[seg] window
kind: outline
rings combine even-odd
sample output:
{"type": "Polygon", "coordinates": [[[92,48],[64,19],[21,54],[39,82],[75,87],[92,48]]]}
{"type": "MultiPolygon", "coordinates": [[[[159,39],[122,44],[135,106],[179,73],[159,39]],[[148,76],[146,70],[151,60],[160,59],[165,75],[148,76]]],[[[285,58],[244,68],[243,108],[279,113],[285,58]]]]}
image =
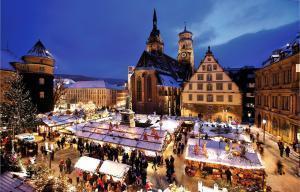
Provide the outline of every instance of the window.
{"type": "Polygon", "coordinates": [[[233,100],[233,96],[232,95],[228,95],[228,102],[232,102],[233,100]]]}
{"type": "Polygon", "coordinates": [[[211,61],[211,58],[209,57],[206,59],[209,61],[211,61]]]}
{"type": "Polygon", "coordinates": [[[216,90],[223,90],[223,83],[217,83],[216,86],[216,90]]]}
{"type": "Polygon", "coordinates": [[[141,78],[138,78],[137,83],[137,101],[142,101],[142,85],[141,78]]]}
{"type": "Polygon", "coordinates": [[[202,83],[198,83],[197,86],[198,91],[199,90],[203,90],[203,84],[202,83]]]}
{"type": "Polygon", "coordinates": [[[212,66],[211,65],[207,65],[207,71],[212,71],[212,66]]]}
{"type": "Polygon", "coordinates": [[[192,101],[192,94],[189,94],[189,101],[192,101]]]}
{"type": "Polygon", "coordinates": [[[282,100],[281,104],[281,108],[284,110],[289,110],[290,108],[290,100],[289,96],[282,96],[281,100],[282,100]]]}
{"type": "Polygon", "coordinates": [[[224,100],[224,96],[222,95],[217,95],[217,99],[216,97],[217,102],[223,102],[224,100]]]}
{"type": "Polygon", "coordinates": [[[192,83],[189,83],[189,90],[192,90],[192,83]]]}
{"type": "Polygon", "coordinates": [[[223,74],[221,73],[217,73],[216,76],[216,80],[223,80],[223,74]]]}
{"type": "Polygon", "coordinates": [[[215,63],[213,66],[213,70],[217,70],[217,65],[215,63]]]}
{"type": "Polygon", "coordinates": [[[198,79],[199,80],[204,80],[203,74],[199,74],[197,75],[198,79]]]}
{"type": "Polygon", "coordinates": [[[278,73],[274,73],[273,75],[272,73],[272,85],[274,86],[275,85],[279,85],[279,74],[278,73]]]}
{"type": "Polygon", "coordinates": [[[152,97],[152,82],[150,74],[147,79],[147,95],[148,101],[151,101],[152,97]]]}
{"type": "Polygon", "coordinates": [[[45,67],[41,66],[40,65],[39,70],[40,72],[44,72],[45,71],[45,67]]]}
{"type": "Polygon", "coordinates": [[[207,81],[212,81],[212,74],[207,74],[207,81]]]}
{"type": "Polygon", "coordinates": [[[209,94],[208,96],[207,94],[207,102],[213,102],[213,95],[209,94]]]}
{"type": "Polygon", "coordinates": [[[291,69],[284,71],[283,74],[283,83],[286,84],[291,83],[292,80],[291,75],[291,69]]]}
{"type": "Polygon", "coordinates": [[[278,108],[278,103],[277,96],[272,96],[272,107],[274,108],[278,108]]]}
{"type": "Polygon", "coordinates": [[[40,85],[44,85],[45,83],[45,79],[43,78],[39,78],[39,83],[40,85]]]}
{"type": "Polygon", "coordinates": [[[202,65],[202,70],[205,71],[205,65],[202,65]]]}
{"type": "Polygon", "coordinates": [[[44,91],[40,91],[39,94],[39,98],[43,99],[44,97],[45,99],[45,95],[44,91]]]}
{"type": "Polygon", "coordinates": [[[232,90],[232,83],[228,83],[228,90],[232,90]]]}
{"type": "Polygon", "coordinates": [[[203,95],[197,95],[197,101],[203,101],[204,99],[203,95]]]}
{"type": "Polygon", "coordinates": [[[207,91],[212,91],[213,87],[212,89],[212,84],[207,84],[207,91]]]}

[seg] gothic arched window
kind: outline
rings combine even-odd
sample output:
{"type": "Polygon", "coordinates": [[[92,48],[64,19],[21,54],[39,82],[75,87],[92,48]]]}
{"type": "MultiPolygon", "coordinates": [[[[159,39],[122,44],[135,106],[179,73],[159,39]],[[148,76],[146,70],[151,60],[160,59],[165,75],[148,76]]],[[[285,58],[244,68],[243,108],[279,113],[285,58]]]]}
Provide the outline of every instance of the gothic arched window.
{"type": "Polygon", "coordinates": [[[152,80],[150,74],[147,78],[147,97],[148,101],[151,101],[152,97],[152,80]]]}
{"type": "Polygon", "coordinates": [[[142,101],[142,82],[140,76],[137,81],[137,101],[142,101]]]}

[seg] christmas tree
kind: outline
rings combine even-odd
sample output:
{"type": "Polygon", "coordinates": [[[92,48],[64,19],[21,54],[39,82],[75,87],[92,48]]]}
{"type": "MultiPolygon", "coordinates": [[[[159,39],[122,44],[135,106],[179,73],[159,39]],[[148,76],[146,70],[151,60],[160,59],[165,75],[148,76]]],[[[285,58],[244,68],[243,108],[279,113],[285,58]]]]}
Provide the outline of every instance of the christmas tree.
{"type": "Polygon", "coordinates": [[[36,108],[32,103],[29,91],[25,89],[22,76],[17,73],[15,76],[8,81],[9,86],[9,90],[4,94],[5,102],[0,105],[1,122],[1,126],[5,126],[8,130],[12,131],[12,135],[14,140],[14,135],[21,133],[26,131],[24,130],[31,131],[37,124],[36,112],[36,108]]]}

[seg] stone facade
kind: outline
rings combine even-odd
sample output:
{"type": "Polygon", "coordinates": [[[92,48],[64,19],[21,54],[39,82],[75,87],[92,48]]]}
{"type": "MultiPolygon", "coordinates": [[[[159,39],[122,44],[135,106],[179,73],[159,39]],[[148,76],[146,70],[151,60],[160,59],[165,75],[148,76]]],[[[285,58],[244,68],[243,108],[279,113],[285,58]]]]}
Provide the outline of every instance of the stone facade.
{"type": "Polygon", "coordinates": [[[300,97],[299,93],[300,73],[296,71],[297,65],[299,65],[299,40],[290,44],[284,49],[274,51],[272,55],[264,64],[263,68],[256,72],[256,90],[255,103],[256,107],[255,120],[256,126],[264,129],[270,133],[286,142],[291,143],[297,140],[297,134],[300,134],[300,97]]]}
{"type": "Polygon", "coordinates": [[[183,91],[181,95],[182,104],[181,111],[181,115],[186,116],[197,116],[205,120],[211,120],[234,121],[241,122],[242,112],[242,97],[238,87],[224,71],[222,67],[215,58],[211,51],[209,47],[204,58],[201,62],[197,70],[193,75],[189,81],[185,83],[183,87],[183,91]]]}

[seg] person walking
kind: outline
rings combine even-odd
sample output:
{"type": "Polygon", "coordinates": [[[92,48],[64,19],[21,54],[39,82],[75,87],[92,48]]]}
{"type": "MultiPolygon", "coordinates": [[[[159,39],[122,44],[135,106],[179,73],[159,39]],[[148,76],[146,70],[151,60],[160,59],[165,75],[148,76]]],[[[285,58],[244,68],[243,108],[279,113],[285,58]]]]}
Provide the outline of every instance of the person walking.
{"type": "Polygon", "coordinates": [[[62,173],[64,170],[64,160],[61,160],[59,164],[60,173],[62,173]]]}
{"type": "Polygon", "coordinates": [[[277,163],[277,171],[280,175],[284,174],[283,168],[283,164],[282,163],[279,159],[277,163]]]}
{"type": "Polygon", "coordinates": [[[232,174],[230,170],[228,168],[225,172],[227,180],[227,183],[230,183],[230,186],[232,184],[231,179],[232,174]]]}
{"type": "Polygon", "coordinates": [[[152,169],[154,169],[156,172],[157,168],[156,165],[157,167],[157,155],[153,158],[153,162],[152,169]]]}
{"type": "Polygon", "coordinates": [[[71,165],[72,163],[70,158],[67,158],[66,162],[67,172],[68,173],[70,174],[71,172],[71,165]]]}
{"type": "Polygon", "coordinates": [[[288,157],[289,157],[290,151],[290,149],[288,145],[285,149],[286,155],[288,157]]]}
{"type": "Polygon", "coordinates": [[[280,156],[283,157],[284,149],[284,145],[282,143],[279,147],[280,152],[280,156]]]}

